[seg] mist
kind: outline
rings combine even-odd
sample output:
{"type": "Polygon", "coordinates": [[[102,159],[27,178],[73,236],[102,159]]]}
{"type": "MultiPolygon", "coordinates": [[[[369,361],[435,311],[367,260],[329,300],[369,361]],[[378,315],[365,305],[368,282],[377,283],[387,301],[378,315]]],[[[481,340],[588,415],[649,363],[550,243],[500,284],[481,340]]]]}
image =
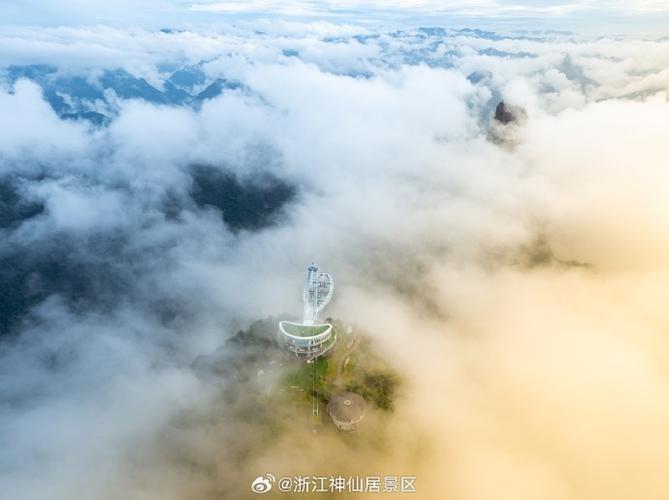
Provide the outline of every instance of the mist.
{"type": "Polygon", "coordinates": [[[415,475],[418,499],[661,499],[669,489],[665,467],[669,459],[669,347],[666,305],[669,271],[667,73],[669,42],[661,39],[589,38],[553,33],[509,37],[469,31],[387,31],[363,26],[267,21],[257,26],[170,33],[106,28],[6,28],[0,40],[0,408],[0,490],[7,499],[251,499],[251,480],[260,475],[415,475]],[[257,380],[229,377],[229,367],[253,352],[233,349],[227,340],[259,319],[270,337],[276,316],[299,313],[304,270],[314,260],[336,278],[337,292],[328,314],[368,333],[374,347],[398,374],[402,384],[391,413],[371,413],[365,428],[349,436],[328,428],[316,437],[295,425],[292,408],[268,408],[266,416],[253,413],[257,380]],[[503,125],[493,119],[499,101],[523,112],[523,120],[503,125]],[[178,68],[194,72],[178,94],[167,85],[178,68]],[[202,369],[202,359],[214,360],[216,369],[202,369]]]}

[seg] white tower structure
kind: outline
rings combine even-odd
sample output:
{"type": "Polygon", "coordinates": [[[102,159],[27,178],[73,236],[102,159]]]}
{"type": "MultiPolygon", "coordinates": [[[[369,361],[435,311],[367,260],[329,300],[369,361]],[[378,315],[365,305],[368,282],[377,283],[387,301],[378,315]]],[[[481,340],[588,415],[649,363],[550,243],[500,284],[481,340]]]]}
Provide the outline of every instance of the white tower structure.
{"type": "Polygon", "coordinates": [[[309,362],[329,351],[335,345],[336,339],[331,323],[319,323],[319,315],[330,301],[334,292],[334,281],[329,273],[319,272],[317,267],[312,263],[308,270],[308,275],[303,294],[304,305],[302,322],[280,321],[277,337],[280,345],[299,356],[305,358],[309,362]]]}

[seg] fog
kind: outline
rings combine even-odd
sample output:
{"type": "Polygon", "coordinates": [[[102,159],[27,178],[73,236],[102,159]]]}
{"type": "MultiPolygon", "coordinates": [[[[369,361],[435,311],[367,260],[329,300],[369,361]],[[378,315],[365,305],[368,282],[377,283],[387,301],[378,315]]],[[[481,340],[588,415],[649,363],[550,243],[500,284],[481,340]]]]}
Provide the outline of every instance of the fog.
{"type": "Polygon", "coordinates": [[[224,77],[241,84],[197,105],[154,103],[105,90],[104,97],[84,103],[110,117],[108,126],[59,117],[38,82],[5,76],[0,93],[0,490],[7,499],[202,499],[251,497],[250,484],[257,475],[416,475],[419,499],[660,499],[669,491],[666,464],[669,459],[669,347],[666,305],[669,253],[668,158],[667,40],[588,39],[550,33],[527,38],[478,36],[470,33],[392,35],[363,27],[276,23],[264,24],[262,32],[235,27],[223,32],[160,33],[116,30],[8,28],[0,40],[2,65],[53,64],[59,74],[79,74],[98,85],[103,71],[120,68],[160,89],[169,75],[165,68],[201,64],[207,80],[224,77]],[[291,409],[274,408],[282,424],[272,433],[261,416],[249,414],[252,385],[195,370],[193,361],[226,345],[224,341],[259,318],[299,312],[304,269],[313,260],[334,276],[338,287],[329,314],[364,329],[403,380],[392,414],[371,414],[366,429],[349,436],[326,429],[316,437],[292,424],[291,409]],[[495,106],[501,101],[525,110],[526,120],[499,127],[500,142],[488,139],[495,106]]]}

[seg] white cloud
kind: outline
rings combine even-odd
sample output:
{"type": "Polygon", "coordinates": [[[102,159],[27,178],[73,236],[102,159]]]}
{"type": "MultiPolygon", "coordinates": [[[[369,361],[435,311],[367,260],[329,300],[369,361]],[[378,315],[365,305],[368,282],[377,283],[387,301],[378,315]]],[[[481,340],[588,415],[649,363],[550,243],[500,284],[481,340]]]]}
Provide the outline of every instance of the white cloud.
{"type": "Polygon", "coordinates": [[[119,99],[113,123],[102,130],[57,118],[35,84],[24,81],[0,92],[0,156],[2,179],[44,210],[4,229],[0,249],[14,267],[27,266],[26,279],[11,288],[42,297],[18,326],[16,341],[0,344],[0,490],[15,498],[241,498],[248,493],[247,475],[285,468],[292,474],[375,470],[390,474],[405,468],[418,476],[421,498],[495,499],[518,498],[658,498],[667,491],[667,341],[666,292],[668,256],[666,74],[669,42],[560,36],[490,40],[467,32],[437,39],[408,32],[400,36],[378,28],[270,21],[166,35],[139,29],[11,28],[2,37],[4,63],[52,63],[77,75],[120,66],[159,85],[176,67],[205,60],[206,78],[236,78],[251,90],[227,92],[195,109],[119,99]],[[369,328],[405,381],[404,392],[384,426],[394,438],[369,447],[362,432],[354,450],[324,430],[324,454],[311,434],[279,433],[256,449],[251,418],[240,419],[218,391],[228,380],[200,381],[189,367],[197,355],[213,351],[232,333],[253,319],[298,308],[303,266],[314,258],[334,273],[339,286],[332,314],[369,328]],[[193,162],[212,165],[248,181],[266,171],[298,187],[299,193],[280,223],[261,231],[229,231],[216,210],[197,208],[191,196],[193,162]],[[487,121],[500,97],[528,109],[517,148],[501,148],[487,140],[487,121]],[[651,97],[619,99],[625,93],[646,91],[651,97]],[[49,271],[66,283],[50,290],[49,271]],[[358,33],[374,36],[366,41],[349,38],[358,33]]]}
{"type": "Polygon", "coordinates": [[[0,117],[0,157],[5,158],[0,167],[0,173],[7,173],[8,166],[7,161],[28,158],[32,161],[40,161],[52,158],[54,154],[66,156],[80,154],[86,150],[86,128],[83,124],[62,122],[48,104],[42,99],[41,90],[37,85],[26,80],[21,80],[16,83],[11,94],[0,88],[0,108],[4,109],[0,117]]]}
{"type": "Polygon", "coordinates": [[[503,21],[505,29],[521,29],[552,28],[582,30],[592,32],[659,32],[666,23],[669,12],[666,2],[659,0],[478,0],[463,2],[448,0],[257,0],[250,1],[228,0],[194,0],[189,2],[171,0],[131,2],[127,0],[116,0],[99,3],[70,0],[55,2],[51,0],[6,0],[4,7],[4,22],[9,24],[68,25],[108,24],[118,26],[140,26],[149,28],[207,26],[225,17],[235,21],[264,18],[303,19],[313,20],[326,18],[339,22],[389,23],[414,25],[421,22],[452,25],[499,26],[498,21],[503,21]]]}

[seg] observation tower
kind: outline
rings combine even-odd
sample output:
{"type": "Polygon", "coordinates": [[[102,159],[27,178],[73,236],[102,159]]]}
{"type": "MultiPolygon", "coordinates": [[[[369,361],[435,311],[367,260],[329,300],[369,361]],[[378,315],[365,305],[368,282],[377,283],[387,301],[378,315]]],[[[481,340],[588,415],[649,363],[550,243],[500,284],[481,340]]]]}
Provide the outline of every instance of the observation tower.
{"type": "Polygon", "coordinates": [[[334,281],[329,273],[319,272],[317,267],[312,263],[308,270],[308,275],[303,294],[304,305],[302,322],[280,321],[276,339],[282,347],[292,352],[297,356],[310,362],[329,351],[336,344],[336,336],[330,323],[319,323],[319,315],[332,298],[334,291],[334,281]]]}

